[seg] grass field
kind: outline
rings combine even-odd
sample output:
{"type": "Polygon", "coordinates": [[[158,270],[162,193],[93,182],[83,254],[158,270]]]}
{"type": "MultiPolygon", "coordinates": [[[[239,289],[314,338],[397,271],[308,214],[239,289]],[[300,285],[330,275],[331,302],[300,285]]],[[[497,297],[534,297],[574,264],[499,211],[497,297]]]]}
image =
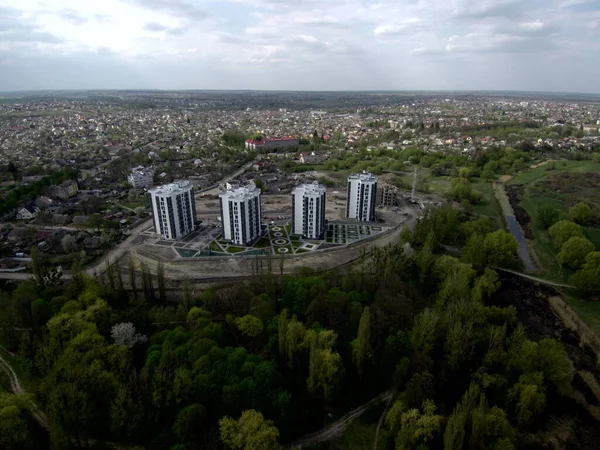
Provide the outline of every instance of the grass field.
{"type": "Polygon", "coordinates": [[[555,162],[540,166],[534,169],[530,169],[517,175],[510,180],[507,184],[528,184],[545,177],[551,173],[563,171],[584,172],[600,172],[600,163],[591,161],[568,161],[556,161],[555,162]]]}
{"type": "Polygon", "coordinates": [[[566,295],[565,297],[569,305],[577,314],[597,336],[600,336],[600,302],[585,300],[575,296],[566,295]]]}
{"type": "Polygon", "coordinates": [[[502,211],[498,202],[494,194],[494,191],[491,182],[480,181],[473,183],[473,188],[477,191],[481,193],[482,197],[481,201],[477,204],[473,206],[473,211],[474,213],[500,219],[502,215],[502,211]]]}
{"type": "MultiPolygon", "coordinates": [[[[366,423],[360,420],[358,420],[351,424],[340,438],[332,442],[327,448],[330,450],[357,450],[372,449],[377,426],[375,423],[366,423]]],[[[380,439],[381,437],[381,430],[380,432],[380,439]]]]}

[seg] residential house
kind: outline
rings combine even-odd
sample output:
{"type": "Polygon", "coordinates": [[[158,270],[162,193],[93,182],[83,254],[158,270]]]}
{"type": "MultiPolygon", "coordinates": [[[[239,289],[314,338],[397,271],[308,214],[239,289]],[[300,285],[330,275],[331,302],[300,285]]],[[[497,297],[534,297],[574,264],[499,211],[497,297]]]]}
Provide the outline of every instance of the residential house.
{"type": "Polygon", "coordinates": [[[58,199],[65,200],[70,198],[76,195],[78,191],[78,186],[76,181],[72,180],[68,180],[58,185],[60,186],[55,186],[50,189],[49,193],[51,197],[58,199]]]}
{"type": "Polygon", "coordinates": [[[21,208],[17,213],[17,219],[22,220],[28,220],[37,217],[40,211],[40,208],[34,203],[30,203],[21,208]]]}

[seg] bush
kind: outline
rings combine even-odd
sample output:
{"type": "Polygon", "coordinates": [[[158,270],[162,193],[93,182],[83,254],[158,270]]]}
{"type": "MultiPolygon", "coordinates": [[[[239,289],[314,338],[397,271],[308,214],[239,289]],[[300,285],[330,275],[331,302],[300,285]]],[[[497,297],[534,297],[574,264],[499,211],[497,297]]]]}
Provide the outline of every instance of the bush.
{"type": "Polygon", "coordinates": [[[551,206],[547,205],[543,205],[538,208],[537,213],[534,220],[534,226],[539,229],[546,230],[556,223],[559,219],[560,213],[557,209],[551,206]]]}

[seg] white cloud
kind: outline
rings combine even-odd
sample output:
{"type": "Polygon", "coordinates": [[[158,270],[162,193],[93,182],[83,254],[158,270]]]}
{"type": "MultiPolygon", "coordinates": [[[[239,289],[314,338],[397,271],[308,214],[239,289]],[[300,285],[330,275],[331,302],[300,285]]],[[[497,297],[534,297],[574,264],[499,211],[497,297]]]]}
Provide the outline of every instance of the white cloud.
{"type": "Polygon", "coordinates": [[[511,88],[534,88],[536,78],[542,90],[552,71],[552,85],[566,91],[577,82],[577,90],[600,90],[595,80],[600,74],[598,31],[600,13],[589,11],[591,0],[454,0],[327,0],[111,0],[93,1],[71,0],[0,0],[0,64],[11,63],[11,70],[2,72],[3,83],[14,88],[72,86],[110,87],[201,88],[344,89],[511,88]],[[42,63],[56,71],[56,75],[33,69],[42,63]],[[80,77],[62,75],[62,67],[68,67],[80,77]],[[76,69],[84,64],[95,72],[76,69]],[[28,74],[12,69],[20,65],[28,74]],[[63,65],[48,63],[52,58],[63,65]],[[567,68],[577,66],[576,72],[567,68]]]}

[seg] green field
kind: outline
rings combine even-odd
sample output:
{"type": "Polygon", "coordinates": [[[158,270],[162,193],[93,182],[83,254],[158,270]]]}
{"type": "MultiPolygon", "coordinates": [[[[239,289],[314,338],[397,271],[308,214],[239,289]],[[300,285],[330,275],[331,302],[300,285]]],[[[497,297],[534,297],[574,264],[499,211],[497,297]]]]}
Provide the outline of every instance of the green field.
{"type": "Polygon", "coordinates": [[[528,184],[545,177],[551,173],[563,171],[584,172],[600,172],[600,163],[587,160],[585,161],[556,161],[541,166],[534,169],[530,169],[517,175],[508,182],[508,184],[528,184]]]}
{"type": "Polygon", "coordinates": [[[473,189],[479,192],[482,196],[481,201],[477,204],[473,206],[473,211],[474,213],[500,219],[502,215],[502,212],[499,204],[495,196],[491,182],[480,181],[478,182],[472,182],[473,189]]]}
{"type": "Polygon", "coordinates": [[[595,301],[585,300],[575,296],[566,295],[565,297],[568,304],[586,324],[597,336],[600,336],[600,302],[595,301]]]}

